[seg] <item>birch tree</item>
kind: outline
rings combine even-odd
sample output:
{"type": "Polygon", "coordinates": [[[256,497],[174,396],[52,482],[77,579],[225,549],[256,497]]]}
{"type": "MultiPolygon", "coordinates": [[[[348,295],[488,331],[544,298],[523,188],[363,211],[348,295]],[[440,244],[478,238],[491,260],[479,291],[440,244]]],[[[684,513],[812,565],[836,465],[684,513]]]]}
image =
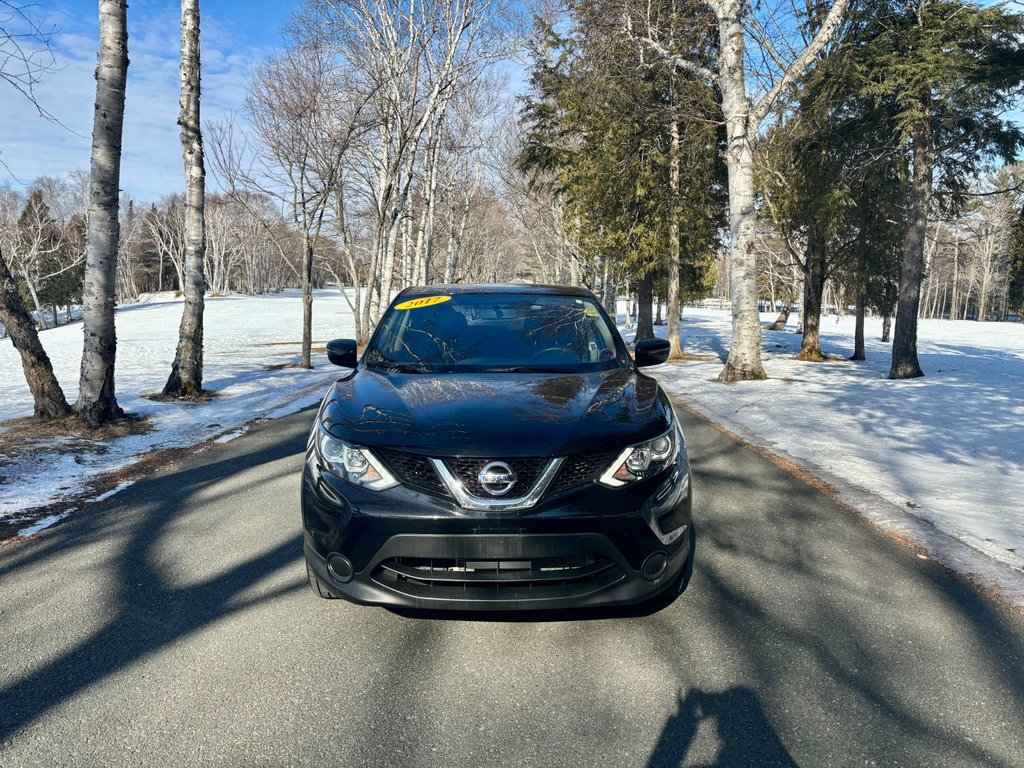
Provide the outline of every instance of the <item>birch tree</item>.
{"type": "Polygon", "coordinates": [[[41,419],[54,419],[68,416],[72,411],[53,372],[52,365],[40,342],[36,327],[24,305],[16,282],[0,248],[0,317],[15,348],[19,352],[26,381],[33,397],[35,417],[41,419]]]}
{"type": "Polygon", "coordinates": [[[186,251],[185,232],[184,199],[179,195],[170,195],[162,200],[159,205],[152,205],[143,218],[143,228],[149,241],[159,256],[158,279],[157,291],[164,290],[163,276],[165,259],[170,261],[175,273],[177,290],[184,292],[186,251]]]}
{"type": "Polygon", "coordinates": [[[83,295],[84,341],[78,400],[74,408],[81,419],[95,427],[122,416],[123,412],[116,402],[114,379],[116,340],[114,313],[119,229],[118,204],[122,134],[128,61],[127,0],[99,0],[99,52],[95,77],[97,82],[93,129],[87,257],[83,295]]]}
{"type": "MultiPolygon", "coordinates": [[[[364,333],[369,332],[390,296],[394,283],[396,257],[408,213],[416,166],[426,144],[427,154],[436,161],[438,127],[460,81],[470,72],[502,55],[500,13],[505,3],[494,0],[312,0],[306,4],[309,23],[320,31],[337,56],[361,76],[372,96],[375,150],[370,158],[373,170],[373,230],[368,269],[370,283],[361,319],[364,333]]],[[[429,241],[418,248],[416,273],[425,274],[429,241]]],[[[429,229],[432,210],[422,226],[429,229]]]]}
{"type": "MultiPolygon", "coordinates": [[[[627,32],[670,65],[718,87],[726,130],[725,160],[728,168],[728,182],[732,309],[732,335],[728,360],[718,380],[725,382],[766,379],[761,360],[761,331],[757,301],[755,203],[753,142],[766,118],[772,113],[831,41],[846,12],[850,0],[833,0],[815,33],[804,46],[797,42],[787,47],[774,45],[747,0],[703,0],[717,20],[719,44],[716,58],[709,64],[706,50],[692,50],[686,40],[666,41],[655,17],[648,15],[641,25],[628,8],[623,17],[627,32]],[[756,71],[747,51],[748,38],[754,42],[763,61],[771,63],[764,72],[756,71]],[[767,83],[763,93],[753,95],[749,84],[760,74],[767,83]]],[[[776,20],[774,34],[791,41],[796,20],[790,18],[788,35],[779,10],[765,7],[765,13],[776,20]]]]}
{"type": "Polygon", "coordinates": [[[205,265],[205,170],[200,115],[201,85],[200,30],[200,13],[199,0],[182,0],[181,9],[180,96],[180,112],[179,121],[185,176],[185,268],[184,305],[177,348],[171,371],[163,390],[165,396],[192,397],[202,393],[203,373],[203,318],[206,286],[205,265]]]}
{"type": "MultiPolygon", "coordinates": [[[[63,233],[52,216],[41,189],[35,186],[29,191],[21,212],[13,226],[7,224],[0,236],[8,256],[10,267],[21,280],[28,293],[34,307],[38,326],[43,329],[47,328],[46,319],[40,299],[40,292],[46,281],[65,270],[56,264],[54,257],[63,250],[65,245],[63,233]]],[[[67,269],[73,268],[76,264],[68,264],[67,269]]]]}

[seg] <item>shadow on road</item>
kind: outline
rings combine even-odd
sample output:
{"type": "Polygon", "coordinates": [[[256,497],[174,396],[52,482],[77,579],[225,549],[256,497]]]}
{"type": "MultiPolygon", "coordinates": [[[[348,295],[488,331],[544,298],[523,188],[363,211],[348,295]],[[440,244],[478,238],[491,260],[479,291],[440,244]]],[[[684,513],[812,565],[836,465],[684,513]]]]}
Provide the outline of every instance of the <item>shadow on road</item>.
{"type": "MultiPolygon", "coordinates": [[[[338,724],[349,709],[366,714],[389,732],[356,727],[334,733],[350,764],[440,764],[431,748],[447,749],[470,765],[471,746],[506,763],[521,751],[535,749],[533,764],[554,764],[553,755],[599,764],[606,746],[619,747],[620,764],[679,765],[966,765],[1015,766],[1024,698],[1024,634],[1010,614],[933,563],[919,560],[819,494],[686,414],[680,414],[691,442],[700,544],[692,581],[684,596],[657,612],[603,612],[588,622],[566,613],[531,623],[516,615],[494,630],[464,621],[414,621],[337,601],[317,607],[316,622],[345,634],[345,644],[322,645],[323,635],[297,631],[288,638],[290,654],[360,654],[360,667],[344,676],[321,664],[303,688],[338,724]],[[351,700],[330,693],[358,690],[351,700]],[[511,725],[496,733],[492,721],[511,725]]],[[[283,501],[263,487],[282,478],[294,478],[295,494],[308,421],[293,417],[218,450],[203,464],[151,478],[34,540],[0,553],[4,620],[41,605],[23,635],[32,639],[58,627],[78,562],[100,562],[108,588],[95,611],[103,620],[93,632],[69,642],[47,637],[54,652],[41,650],[3,663],[28,669],[0,692],[0,744],[76,695],[224,620],[305,589],[298,514],[258,517],[283,501]],[[167,558],[191,551],[193,563],[220,544],[231,555],[227,564],[184,572],[167,558]],[[25,578],[46,586],[36,594],[15,589],[25,578]],[[265,544],[255,544],[254,532],[274,527],[265,544]]],[[[320,720],[282,749],[317,748],[320,720]]],[[[240,749],[237,765],[259,762],[257,755],[240,749]]]]}
{"type": "MultiPolygon", "coordinates": [[[[719,744],[719,750],[714,763],[702,763],[698,765],[719,768],[747,768],[751,766],[796,767],[795,763],[767,718],[759,699],[749,688],[734,687],[720,693],[713,693],[694,688],[679,697],[676,713],[667,720],[648,763],[648,768],[675,768],[682,765],[701,725],[706,722],[713,724],[719,744]]],[[[687,766],[697,766],[696,762],[687,762],[687,766]]]]}
{"type": "MultiPolygon", "coordinates": [[[[108,566],[114,593],[105,598],[114,612],[100,629],[0,692],[0,743],[40,716],[94,684],[224,618],[274,600],[306,586],[297,565],[303,548],[297,518],[294,533],[276,545],[201,580],[177,586],[169,576],[165,546],[170,526],[179,524],[194,503],[206,504],[219,497],[208,489],[249,469],[295,456],[303,450],[306,427],[291,428],[269,446],[170,474],[138,482],[132,489],[39,537],[5,552],[0,560],[0,581],[16,580],[23,569],[52,568],[53,592],[63,592],[73,570],[69,567],[86,548],[116,542],[116,551],[108,566]],[[261,583],[289,566],[297,578],[286,585],[253,590],[261,583]],[[144,501],[132,505],[133,497],[144,501]]],[[[289,468],[261,475],[263,484],[296,470],[289,468]]],[[[42,594],[39,598],[58,606],[55,594],[42,594]]],[[[237,542],[239,552],[245,552],[247,542],[237,542]]]]}
{"type": "MultiPolygon", "coordinates": [[[[723,654],[736,655],[747,672],[742,690],[759,692],[775,728],[756,726],[755,731],[789,733],[801,726],[830,731],[829,739],[850,744],[852,754],[831,756],[842,763],[861,751],[875,754],[879,764],[925,764],[927,753],[945,754],[942,764],[1008,766],[1020,764],[1002,757],[993,740],[977,738],[971,731],[980,724],[1006,738],[1005,725],[982,718],[964,721],[960,706],[1004,707],[1009,721],[1020,720],[1024,698],[1024,645],[1020,626],[1011,613],[933,561],[916,557],[900,544],[881,535],[864,520],[834,506],[827,497],[761,459],[751,462],[741,456],[747,451],[729,439],[697,457],[694,470],[696,489],[706,489],[700,515],[702,552],[687,599],[702,601],[723,654]],[[744,486],[752,506],[737,506],[709,497],[714,489],[744,486]],[[871,733],[875,743],[856,734],[871,733]]],[[[677,719],[685,726],[688,710],[700,704],[704,711],[717,711],[729,699],[752,713],[757,705],[730,688],[732,698],[716,702],[698,691],[687,694],[677,719]]],[[[746,748],[729,721],[718,724],[723,751],[716,765],[789,765],[793,762],[726,761],[731,749],[746,748]]]]}

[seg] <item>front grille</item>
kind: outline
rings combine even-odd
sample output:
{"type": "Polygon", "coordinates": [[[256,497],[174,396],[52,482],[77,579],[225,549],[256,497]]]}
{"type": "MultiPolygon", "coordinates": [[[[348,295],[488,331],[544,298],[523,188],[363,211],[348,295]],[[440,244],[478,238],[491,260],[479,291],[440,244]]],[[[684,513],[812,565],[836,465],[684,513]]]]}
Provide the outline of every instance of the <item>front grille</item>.
{"type": "Polygon", "coordinates": [[[418,489],[447,496],[449,494],[426,456],[385,449],[374,448],[373,451],[396,477],[402,483],[418,489]]]}
{"type": "Polygon", "coordinates": [[[567,456],[549,490],[551,494],[558,493],[587,484],[595,480],[606,469],[619,453],[621,449],[617,448],[567,456]]]}
{"type": "Polygon", "coordinates": [[[624,574],[612,559],[596,556],[574,556],[525,560],[502,560],[394,558],[383,561],[374,572],[374,579],[382,585],[410,595],[440,599],[505,600],[580,596],[617,584],[624,574]]]}
{"type": "Polygon", "coordinates": [[[547,458],[521,458],[507,459],[463,457],[445,459],[446,464],[451,472],[461,481],[469,493],[478,498],[493,498],[492,494],[485,490],[479,482],[478,477],[482,469],[493,461],[502,461],[508,465],[517,476],[517,481],[511,490],[505,495],[509,498],[517,498],[525,496],[533,489],[540,476],[551,460],[547,458]]]}

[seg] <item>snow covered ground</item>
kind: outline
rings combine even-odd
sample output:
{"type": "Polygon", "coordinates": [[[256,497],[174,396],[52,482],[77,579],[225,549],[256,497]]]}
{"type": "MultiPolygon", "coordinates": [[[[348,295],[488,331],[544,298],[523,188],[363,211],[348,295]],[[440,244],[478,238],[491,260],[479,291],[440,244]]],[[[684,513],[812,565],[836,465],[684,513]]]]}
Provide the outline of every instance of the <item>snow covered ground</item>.
{"type": "MultiPolygon", "coordinates": [[[[1024,606],[1024,324],[923,320],[919,326],[919,354],[925,378],[889,382],[890,346],[881,342],[881,319],[867,320],[867,362],[807,363],[791,359],[801,343],[792,320],[785,332],[763,332],[764,366],[770,380],[725,386],[714,381],[727,355],[731,333],[729,312],[686,308],[682,332],[686,353],[712,358],[708,361],[668,364],[650,369],[666,388],[721,425],[770,451],[793,459],[834,486],[843,498],[877,524],[913,539],[946,565],[981,578],[1024,606]]],[[[854,326],[853,317],[822,319],[822,347],[825,354],[844,358],[852,354],[854,326]]],[[[770,323],[777,315],[766,314],[761,319],[770,323]]]]}
{"type": "MultiPolygon", "coordinates": [[[[878,524],[918,542],[942,563],[998,586],[1005,595],[1024,609],[1024,354],[1024,324],[923,321],[919,327],[919,350],[926,378],[895,382],[885,379],[890,359],[889,345],[880,343],[880,319],[868,320],[868,362],[805,363],[791,359],[801,342],[792,324],[783,332],[764,332],[765,367],[770,380],[729,386],[715,383],[729,346],[730,322],[728,311],[686,308],[683,330],[685,352],[707,360],[664,365],[649,370],[692,407],[748,440],[803,465],[838,490],[842,498],[878,524]]],[[[182,302],[164,294],[118,310],[118,400],[127,411],[150,417],[153,431],[69,451],[65,439],[51,439],[12,463],[0,463],[0,519],[18,521],[26,510],[80,497],[97,475],[127,466],[146,452],[238,437],[252,419],[280,416],[317,401],[338,373],[322,353],[314,356],[315,371],[278,367],[297,362],[302,314],[297,291],[272,296],[215,298],[207,301],[206,386],[219,395],[210,402],[193,404],[161,403],[141,397],[162,388],[174,353],[182,302]]],[[[75,400],[81,351],[81,324],[46,331],[41,337],[70,400],[75,400]]],[[[0,420],[30,415],[33,406],[10,340],[0,340],[0,420]]],[[[352,335],[352,322],[346,303],[336,291],[318,291],[314,308],[315,342],[352,335]]],[[[823,351],[844,359],[852,350],[853,318],[823,318],[823,351]]],[[[67,505],[45,519],[25,518],[25,536],[74,512],[67,505]]]]}
{"type": "MultiPolygon", "coordinates": [[[[204,386],[218,395],[209,402],[191,404],[156,402],[142,396],[159,391],[166,380],[175,351],[183,302],[169,294],[147,297],[145,301],[120,308],[117,313],[118,349],[116,383],[118,402],[128,412],[149,417],[154,428],[149,433],[118,438],[83,450],[79,443],[69,452],[66,439],[44,441],[31,453],[6,464],[0,462],[0,518],[16,521],[28,509],[60,502],[83,492],[97,475],[124,467],[149,451],[195,445],[212,438],[227,440],[244,433],[244,425],[254,419],[280,416],[318,401],[340,370],[329,364],[324,353],[314,354],[315,371],[279,367],[298,362],[301,336],[301,297],[296,290],[270,296],[207,298],[204,386]]],[[[70,402],[76,399],[82,346],[82,325],[77,324],[44,331],[40,337],[70,402]]],[[[0,421],[32,414],[32,399],[23,378],[20,361],[9,339],[0,340],[0,421]]],[[[317,291],[314,304],[314,348],[329,339],[353,335],[352,317],[344,300],[336,290],[317,291]]],[[[34,518],[24,531],[25,535],[39,529],[34,518]]]]}

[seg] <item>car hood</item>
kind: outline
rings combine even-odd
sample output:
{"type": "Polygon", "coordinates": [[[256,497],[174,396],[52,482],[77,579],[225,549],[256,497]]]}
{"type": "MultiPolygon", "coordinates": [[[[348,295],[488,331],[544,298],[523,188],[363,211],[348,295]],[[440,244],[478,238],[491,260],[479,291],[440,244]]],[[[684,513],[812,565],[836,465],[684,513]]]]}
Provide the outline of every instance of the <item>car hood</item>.
{"type": "Polygon", "coordinates": [[[336,383],[322,405],[320,416],[324,428],[336,437],[370,447],[376,446],[439,456],[555,456],[599,450],[653,438],[667,430],[671,422],[671,406],[655,381],[631,368],[583,374],[524,374],[502,373],[456,374],[384,374],[362,367],[351,376],[336,383]]]}

